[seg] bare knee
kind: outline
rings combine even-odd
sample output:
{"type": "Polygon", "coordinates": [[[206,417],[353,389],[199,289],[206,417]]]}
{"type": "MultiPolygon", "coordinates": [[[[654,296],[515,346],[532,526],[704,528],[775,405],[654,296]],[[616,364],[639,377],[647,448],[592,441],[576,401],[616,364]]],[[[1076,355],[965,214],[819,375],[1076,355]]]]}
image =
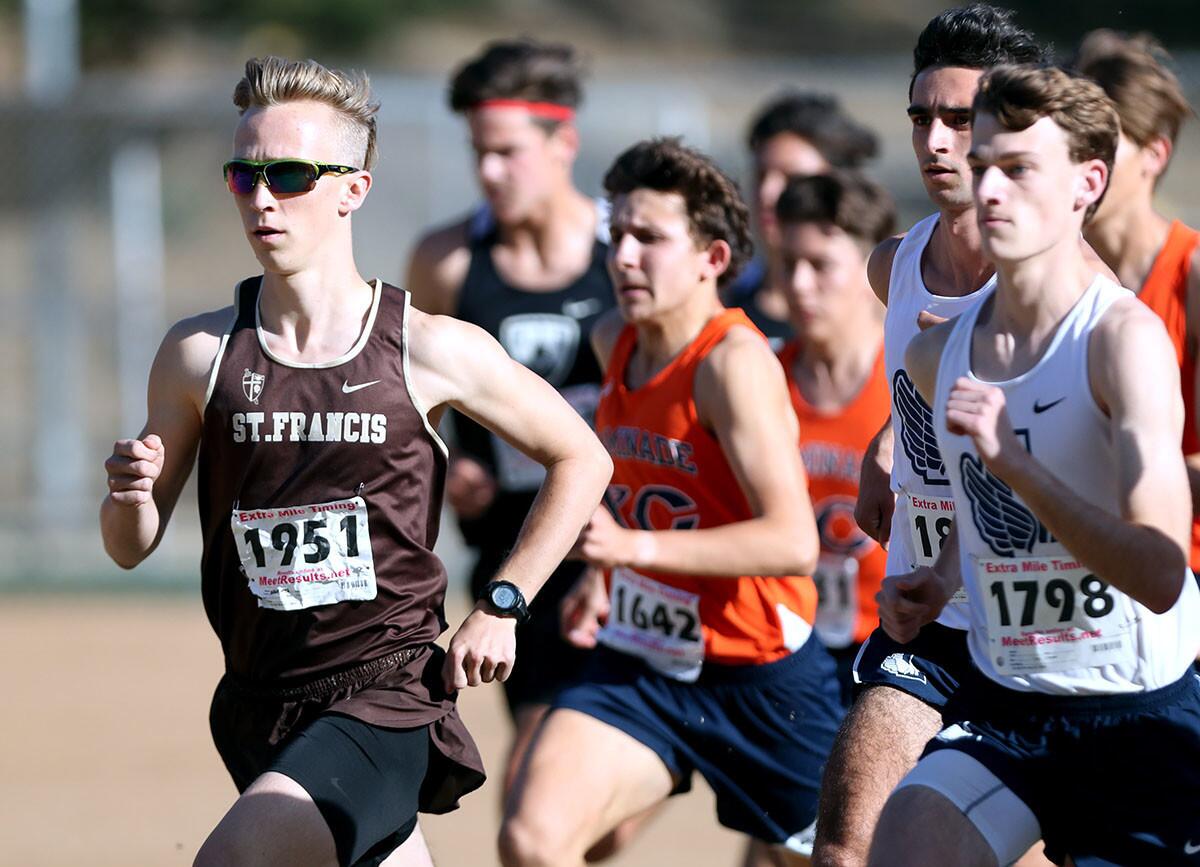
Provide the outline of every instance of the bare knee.
{"type": "Polygon", "coordinates": [[[852,707],[837,736],[822,779],[817,835],[813,855],[814,867],[862,867],[866,862],[875,825],[890,793],[916,762],[925,744],[942,727],[940,714],[916,698],[890,687],[874,687],[864,692],[852,707]]]}
{"type": "Polygon", "coordinates": [[[564,864],[579,863],[582,859],[582,852],[573,852],[570,840],[554,827],[554,823],[518,812],[505,818],[500,829],[498,847],[501,863],[506,867],[553,867],[564,864]]]}
{"type": "Polygon", "coordinates": [[[588,863],[597,863],[607,860],[622,851],[636,836],[644,823],[646,816],[644,814],[624,821],[594,844],[585,854],[584,860],[588,863]]]}

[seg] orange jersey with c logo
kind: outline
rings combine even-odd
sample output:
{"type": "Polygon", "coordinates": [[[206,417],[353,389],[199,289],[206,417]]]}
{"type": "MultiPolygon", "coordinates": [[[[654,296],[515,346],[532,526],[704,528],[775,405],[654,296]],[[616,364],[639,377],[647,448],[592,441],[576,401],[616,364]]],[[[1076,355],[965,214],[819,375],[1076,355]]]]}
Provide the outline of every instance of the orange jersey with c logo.
{"type": "MultiPolygon", "coordinates": [[[[654,531],[704,529],[751,519],[755,517],[715,435],[700,424],[692,390],[698,365],[735,325],[755,329],[742,309],[729,309],[714,317],[679,355],[641,387],[630,391],[625,384],[627,366],[637,343],[636,329],[627,325],[618,338],[605,375],[596,416],[596,429],[614,461],[614,475],[606,494],[606,504],[624,527],[654,531]]],[[[668,600],[672,593],[693,601],[703,640],[703,660],[726,664],[762,664],[787,656],[808,640],[815,616],[817,593],[809,577],[695,576],[638,569],[636,576],[667,587],[668,600]]],[[[663,617],[661,621],[663,631],[686,629],[688,617],[674,623],[663,617]]],[[[618,570],[608,577],[613,591],[614,610],[625,602],[614,585],[618,570]]],[[[653,623],[660,611],[642,614],[642,621],[653,623]]]]}
{"type": "MultiPolygon", "coordinates": [[[[1164,323],[1175,347],[1181,374],[1181,382],[1185,413],[1182,447],[1185,455],[1200,453],[1200,436],[1197,431],[1195,405],[1195,372],[1196,360],[1193,347],[1189,346],[1187,331],[1187,286],[1192,257],[1200,239],[1200,233],[1177,220],[1172,223],[1166,240],[1155,260],[1138,296],[1164,323]]],[[[1200,520],[1194,520],[1193,524],[1190,563],[1192,569],[1200,569],[1200,520]]]]}
{"type": "Polygon", "coordinates": [[[807,403],[794,380],[793,369],[800,347],[794,340],[778,355],[787,375],[789,389],[800,427],[799,442],[821,544],[821,560],[815,577],[820,599],[816,625],[819,636],[829,647],[840,648],[863,642],[879,622],[875,598],[885,575],[887,553],[858,527],[854,517],[862,459],[867,446],[890,413],[890,398],[881,343],[873,368],[862,390],[848,405],[834,413],[821,412],[807,403]]]}

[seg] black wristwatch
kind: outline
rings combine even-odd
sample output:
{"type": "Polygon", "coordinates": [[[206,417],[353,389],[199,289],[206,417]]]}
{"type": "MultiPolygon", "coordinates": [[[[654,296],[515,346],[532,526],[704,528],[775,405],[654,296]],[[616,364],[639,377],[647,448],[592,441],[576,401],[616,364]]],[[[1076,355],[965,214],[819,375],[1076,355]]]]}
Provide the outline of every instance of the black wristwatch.
{"type": "Polygon", "coordinates": [[[513,617],[519,625],[525,623],[529,618],[528,606],[520,589],[512,583],[504,580],[494,580],[486,585],[480,597],[481,601],[485,599],[498,616],[513,617]]]}

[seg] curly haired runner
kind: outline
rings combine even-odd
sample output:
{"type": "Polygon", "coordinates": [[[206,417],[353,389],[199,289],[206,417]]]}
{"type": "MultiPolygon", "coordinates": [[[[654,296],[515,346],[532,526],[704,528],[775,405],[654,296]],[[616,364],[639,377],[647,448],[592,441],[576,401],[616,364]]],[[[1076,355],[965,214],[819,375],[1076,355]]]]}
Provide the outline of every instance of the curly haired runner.
{"type": "Polygon", "coordinates": [[[833,661],[813,633],[817,591],[808,575],[817,563],[818,542],[797,445],[798,430],[780,364],[742,311],[722,308],[717,291],[749,257],[748,213],[734,185],[710,160],[670,139],[639,143],[619,157],[604,181],[613,201],[611,269],[621,315],[600,323],[593,341],[606,370],[596,427],[616,465],[605,508],[598,510],[578,543],[582,557],[609,571],[607,584],[585,581],[565,602],[564,619],[574,642],[599,645],[580,682],[560,693],[532,746],[511,797],[501,835],[501,854],[505,865],[578,865],[590,847],[626,819],[688,788],[697,770],[715,790],[720,823],[778,847],[790,857],[804,848],[815,818],[820,768],[831,745],[840,714],[833,661]]]}
{"type": "Polygon", "coordinates": [[[544,381],[508,357],[496,341],[474,326],[412,309],[407,292],[359,276],[352,252],[351,219],[371,190],[376,124],[367,82],[304,61],[250,60],[234,97],[241,114],[225,176],[262,274],[238,285],[233,306],[181,321],[168,332],[150,373],[147,423],[136,439],[119,440],[106,464],[110,492],[100,511],[105,548],[116,562],[131,569],[156,547],[199,451],[198,488],[203,537],[202,590],[206,610],[224,650],[226,671],[215,692],[210,719],[215,744],[241,795],[205,842],[196,865],[429,865],[430,857],[417,827],[417,811],[444,812],[483,781],[481,761],[455,706],[455,690],[507,677],[514,664],[515,620],[572,544],[600,497],[612,464],[583,420],[544,381]],[[469,614],[444,653],[432,643],[444,630],[445,570],[434,554],[447,456],[435,426],[448,405],[468,413],[547,467],[547,478],[513,553],[494,575],[496,591],[469,614]]]}

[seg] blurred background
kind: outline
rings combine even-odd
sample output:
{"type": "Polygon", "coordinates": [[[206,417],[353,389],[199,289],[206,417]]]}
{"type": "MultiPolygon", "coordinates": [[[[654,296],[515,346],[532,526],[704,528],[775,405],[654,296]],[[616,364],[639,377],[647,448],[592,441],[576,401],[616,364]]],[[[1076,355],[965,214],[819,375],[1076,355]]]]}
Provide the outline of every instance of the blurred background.
{"type": "MultiPolygon", "coordinates": [[[[133,573],[111,566],[100,546],[95,512],[105,489],[102,465],[115,437],[135,435],[144,421],[146,374],[162,334],[176,319],[229,303],[234,283],[257,271],[220,174],[237,118],[230,96],[246,57],[274,53],[367,71],[380,101],[380,158],[372,194],[354,224],[360,272],[398,283],[419,230],[465,212],[477,199],[465,128],[445,104],[449,72],[488,39],[521,35],[572,42],[590,57],[576,182],[593,195],[610,160],[635,140],[654,134],[679,134],[747,182],[746,125],[761,103],[787,86],[829,92],[881,136],[882,153],[867,170],[894,192],[906,226],[928,210],[912,158],[905,109],[912,43],[924,24],[947,4],[925,0],[431,0],[0,0],[0,255],[0,670],[8,686],[0,747],[0,864],[186,863],[233,795],[203,729],[206,702],[220,669],[219,651],[199,609],[199,535],[193,487],[185,491],[163,546],[133,573]],[[127,797],[141,797],[134,814],[119,807],[127,797]]],[[[1152,31],[1166,44],[1193,105],[1200,101],[1200,20],[1193,0],[1013,2],[1019,22],[1068,56],[1083,33],[1095,27],[1152,31]]],[[[1185,127],[1160,195],[1164,213],[1200,224],[1200,123],[1185,127]]],[[[441,858],[446,863],[488,863],[496,794],[475,795],[478,854],[441,858]]],[[[619,863],[698,863],[671,835],[668,822],[650,860],[619,863]]],[[[715,842],[690,832],[703,863],[732,863],[732,835],[715,842]]],[[[463,584],[466,558],[447,519],[442,546],[455,586],[463,584]]],[[[488,722],[482,741],[505,724],[495,696],[471,697],[488,722]]],[[[688,816],[712,826],[707,803],[688,816]]]]}
{"type": "MultiPolygon", "coordinates": [[[[237,117],[230,96],[246,56],[277,53],[366,70],[381,102],[377,183],[354,228],[361,273],[400,282],[410,247],[423,226],[461,214],[477,199],[465,127],[445,106],[449,72],[489,38],[524,34],[571,41],[587,53],[592,71],[579,121],[583,140],[576,181],[593,194],[610,160],[633,141],[651,134],[677,134],[712,154],[734,175],[749,179],[744,128],[759,105],[786,86],[836,92],[851,113],[881,133],[882,153],[870,169],[900,200],[902,226],[925,213],[926,204],[911,157],[905,99],[913,38],[943,3],[924,1],[661,0],[652,4],[625,0],[341,0],[241,0],[0,0],[0,157],[7,169],[0,191],[0,408],[0,546],[0,585],[28,589],[67,582],[194,586],[197,545],[194,499],[185,493],[167,542],[142,568],[126,575],[107,565],[99,549],[94,512],[104,492],[101,464],[115,437],[134,435],[144,421],[146,372],[165,328],[180,317],[229,304],[234,283],[257,270],[220,177],[237,117]]],[[[1016,3],[1019,22],[1069,55],[1082,32],[1097,26],[1152,30],[1174,51],[1180,76],[1195,102],[1200,81],[1200,18],[1185,0],[1127,3],[1101,2],[1016,3]]],[[[1185,128],[1171,171],[1161,187],[1167,213],[1198,223],[1200,128],[1185,128]]]]}

